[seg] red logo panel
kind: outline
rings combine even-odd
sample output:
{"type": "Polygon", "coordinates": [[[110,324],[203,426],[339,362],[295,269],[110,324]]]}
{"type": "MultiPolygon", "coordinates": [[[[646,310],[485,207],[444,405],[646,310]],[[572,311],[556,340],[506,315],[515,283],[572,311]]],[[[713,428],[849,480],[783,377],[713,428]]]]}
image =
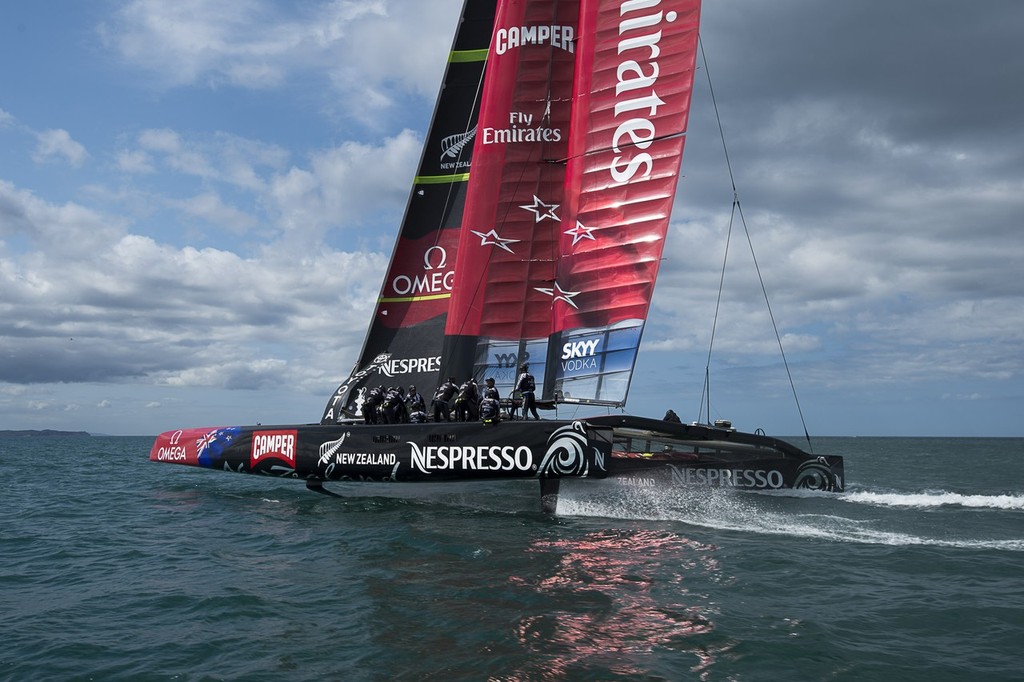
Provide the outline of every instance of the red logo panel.
{"type": "Polygon", "coordinates": [[[263,460],[268,458],[286,461],[294,467],[296,460],[297,430],[276,430],[274,431],[258,431],[253,433],[250,461],[250,466],[254,468],[263,460]]]}

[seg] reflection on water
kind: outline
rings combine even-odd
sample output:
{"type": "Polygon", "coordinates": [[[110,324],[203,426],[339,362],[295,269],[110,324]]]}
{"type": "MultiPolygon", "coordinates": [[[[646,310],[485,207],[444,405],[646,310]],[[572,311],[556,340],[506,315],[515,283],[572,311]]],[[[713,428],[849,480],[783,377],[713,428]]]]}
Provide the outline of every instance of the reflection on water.
{"type": "Polygon", "coordinates": [[[533,565],[554,567],[550,574],[510,577],[511,582],[538,592],[547,608],[542,612],[523,616],[515,626],[520,643],[535,654],[530,669],[522,670],[503,679],[560,679],[595,669],[609,670],[618,675],[650,674],[650,654],[656,650],[663,665],[666,652],[677,651],[691,672],[706,671],[718,653],[729,647],[713,638],[715,608],[706,596],[688,586],[721,582],[721,572],[714,554],[716,548],[667,531],[639,530],[601,530],[577,539],[534,540],[527,552],[535,555],[533,565]]]}

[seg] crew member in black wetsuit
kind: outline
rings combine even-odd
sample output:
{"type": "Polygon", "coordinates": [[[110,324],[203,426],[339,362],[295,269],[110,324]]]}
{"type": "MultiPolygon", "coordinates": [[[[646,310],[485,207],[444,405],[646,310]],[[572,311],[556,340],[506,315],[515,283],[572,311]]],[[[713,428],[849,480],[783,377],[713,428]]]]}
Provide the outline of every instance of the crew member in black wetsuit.
{"type": "Polygon", "coordinates": [[[371,389],[367,394],[362,406],[364,421],[367,424],[375,424],[379,423],[379,413],[378,409],[385,397],[385,391],[383,386],[379,386],[371,389]]]}
{"type": "Polygon", "coordinates": [[[483,397],[480,403],[480,418],[483,423],[488,424],[494,424],[498,422],[500,418],[499,413],[500,405],[499,401],[500,395],[498,391],[495,387],[493,378],[488,377],[485,381],[486,385],[483,393],[483,397]]]}
{"type": "Polygon", "coordinates": [[[479,390],[474,378],[471,377],[459,387],[454,409],[456,421],[473,421],[478,417],[479,395],[479,390]]]}
{"type": "Polygon", "coordinates": [[[522,408],[524,421],[529,418],[530,412],[536,420],[540,419],[536,408],[535,395],[535,380],[533,376],[528,370],[528,364],[523,363],[520,367],[520,373],[516,382],[516,389],[522,394],[523,400],[522,408]]]}
{"type": "Polygon", "coordinates": [[[409,390],[405,398],[405,404],[408,420],[413,423],[423,423],[427,421],[425,401],[422,395],[416,389],[415,385],[410,385],[409,390]]]}
{"type": "Polygon", "coordinates": [[[432,402],[433,410],[433,418],[435,422],[443,421],[451,421],[451,401],[459,389],[455,381],[455,377],[449,377],[448,381],[439,386],[434,394],[432,402]]]}

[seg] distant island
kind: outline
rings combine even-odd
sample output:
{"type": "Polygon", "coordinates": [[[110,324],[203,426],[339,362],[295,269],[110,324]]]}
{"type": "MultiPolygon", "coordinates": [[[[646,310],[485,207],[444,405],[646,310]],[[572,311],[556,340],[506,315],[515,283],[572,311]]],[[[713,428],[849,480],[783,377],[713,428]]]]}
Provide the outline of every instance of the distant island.
{"type": "Polygon", "coordinates": [[[44,430],[0,430],[0,437],[91,437],[90,433],[83,431],[63,431],[46,429],[44,430]]]}

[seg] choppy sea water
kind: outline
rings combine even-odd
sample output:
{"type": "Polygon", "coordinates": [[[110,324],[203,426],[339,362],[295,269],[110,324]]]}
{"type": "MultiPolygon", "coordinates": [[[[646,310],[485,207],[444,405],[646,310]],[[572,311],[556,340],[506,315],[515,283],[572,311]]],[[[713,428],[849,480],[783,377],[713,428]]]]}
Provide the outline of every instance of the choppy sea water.
{"type": "Polygon", "coordinates": [[[135,680],[488,680],[1020,680],[1024,671],[1024,439],[818,438],[815,452],[845,454],[848,491],[843,494],[765,494],[696,490],[673,496],[647,494],[609,484],[564,486],[557,517],[541,514],[536,483],[520,482],[472,486],[334,485],[344,500],[309,493],[301,483],[149,463],[150,439],[93,437],[82,439],[0,439],[0,680],[130,679],[135,680]]]}

